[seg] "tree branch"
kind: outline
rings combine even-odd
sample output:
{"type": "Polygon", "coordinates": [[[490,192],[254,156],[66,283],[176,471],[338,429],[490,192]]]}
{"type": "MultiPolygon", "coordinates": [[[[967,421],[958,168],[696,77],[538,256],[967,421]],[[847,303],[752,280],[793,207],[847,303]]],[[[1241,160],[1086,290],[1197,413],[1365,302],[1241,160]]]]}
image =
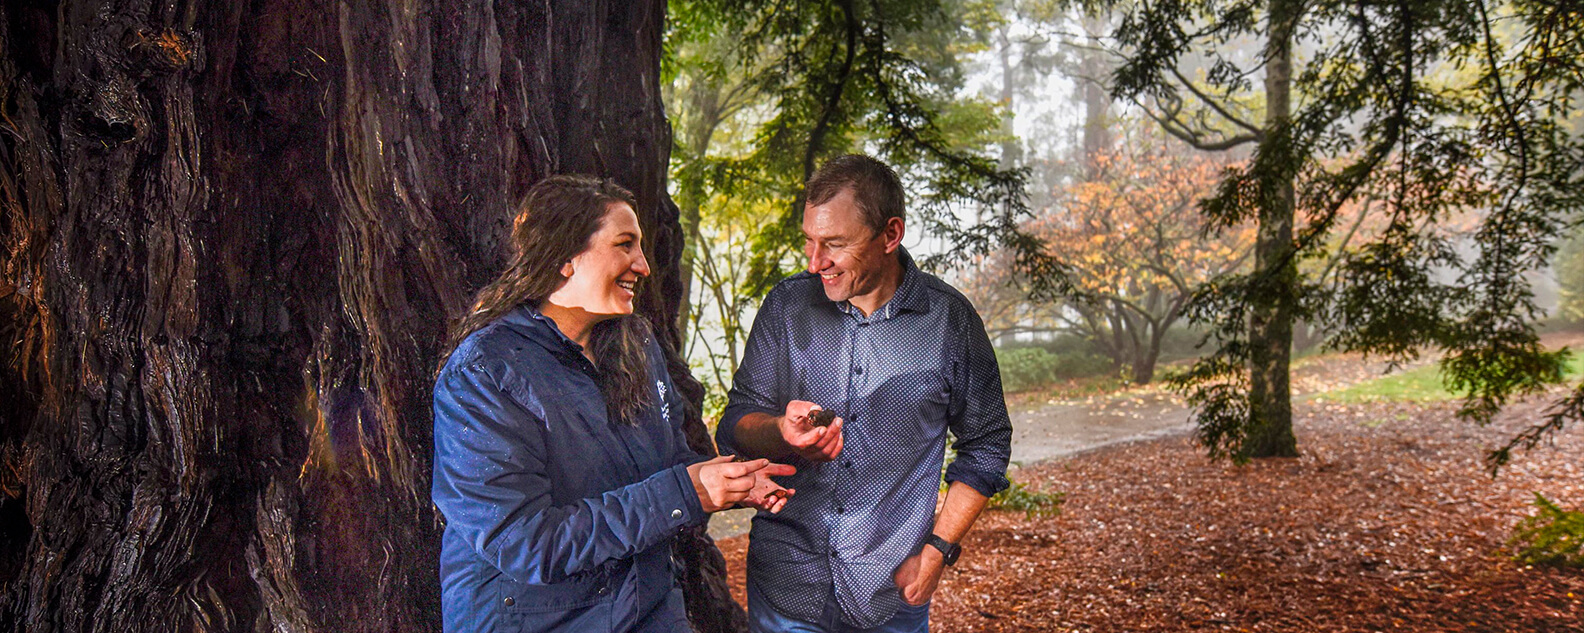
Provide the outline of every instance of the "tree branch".
{"type": "Polygon", "coordinates": [[[1193,147],[1202,151],[1223,151],[1247,144],[1259,142],[1259,138],[1251,134],[1244,134],[1222,139],[1218,141],[1207,140],[1198,134],[1187,129],[1185,125],[1174,117],[1168,118],[1156,113],[1146,105],[1135,100],[1147,116],[1158,123],[1166,132],[1193,147]]]}
{"type": "Polygon", "coordinates": [[[1209,95],[1201,91],[1174,66],[1170,71],[1182,84],[1186,88],[1213,110],[1230,122],[1250,132],[1257,140],[1263,137],[1263,132],[1257,127],[1236,116],[1223,105],[1209,95]]]}

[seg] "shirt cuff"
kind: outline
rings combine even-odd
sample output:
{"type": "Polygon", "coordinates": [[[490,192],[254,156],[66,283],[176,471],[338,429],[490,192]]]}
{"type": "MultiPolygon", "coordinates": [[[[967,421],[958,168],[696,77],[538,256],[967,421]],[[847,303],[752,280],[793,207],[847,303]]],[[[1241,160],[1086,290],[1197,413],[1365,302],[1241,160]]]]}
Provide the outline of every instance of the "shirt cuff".
{"type": "Polygon", "coordinates": [[[777,411],[773,409],[750,404],[735,404],[727,407],[717,425],[715,436],[718,452],[723,455],[737,455],[741,453],[735,438],[736,426],[741,419],[752,413],[761,413],[771,416],[783,415],[783,411],[777,411]]]}
{"type": "Polygon", "coordinates": [[[947,483],[959,481],[967,485],[986,497],[990,497],[1010,487],[1010,482],[1004,473],[986,473],[948,467],[945,477],[947,483]]]}
{"type": "Polygon", "coordinates": [[[688,472],[688,464],[677,464],[670,469],[676,485],[675,491],[668,491],[662,495],[662,510],[666,527],[674,530],[705,522],[709,516],[703,509],[695,487],[688,472]]]}

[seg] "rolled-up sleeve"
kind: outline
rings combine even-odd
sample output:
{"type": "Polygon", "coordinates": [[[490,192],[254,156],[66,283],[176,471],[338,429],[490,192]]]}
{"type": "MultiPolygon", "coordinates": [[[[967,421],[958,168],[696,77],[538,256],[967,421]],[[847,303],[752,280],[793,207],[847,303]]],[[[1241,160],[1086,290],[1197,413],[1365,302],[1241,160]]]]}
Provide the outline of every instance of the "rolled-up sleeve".
{"type": "Polygon", "coordinates": [[[717,426],[716,442],[721,454],[740,454],[740,449],[735,440],[736,425],[746,415],[754,412],[780,416],[790,398],[783,392],[790,373],[786,336],[783,328],[782,295],[779,287],[768,294],[755,317],[741,362],[733,378],[733,384],[728,396],[728,403],[717,426]]]}
{"type": "Polygon", "coordinates": [[[1005,402],[997,361],[980,317],[970,309],[961,317],[961,352],[954,361],[952,395],[948,411],[948,425],[956,439],[953,445],[957,457],[946,470],[945,478],[948,482],[959,481],[990,497],[1011,485],[1005,474],[1010,459],[1011,425],[1005,402]]]}
{"type": "Polygon", "coordinates": [[[563,579],[613,559],[626,558],[673,537],[677,529],[707,519],[683,462],[638,482],[563,506],[552,505],[551,482],[547,474],[544,424],[505,391],[482,364],[449,369],[437,381],[434,398],[435,458],[432,498],[449,526],[463,536],[484,559],[518,582],[543,583],[563,579]]]}

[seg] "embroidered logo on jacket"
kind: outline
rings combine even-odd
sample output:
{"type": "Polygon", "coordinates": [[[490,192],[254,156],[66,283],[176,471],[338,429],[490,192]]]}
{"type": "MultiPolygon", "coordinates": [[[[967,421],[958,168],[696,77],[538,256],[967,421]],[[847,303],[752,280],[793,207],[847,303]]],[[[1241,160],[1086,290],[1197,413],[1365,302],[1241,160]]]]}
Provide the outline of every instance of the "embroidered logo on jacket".
{"type": "Polygon", "coordinates": [[[666,399],[667,389],[664,381],[657,380],[656,383],[657,392],[659,396],[659,409],[664,421],[670,424],[669,409],[666,399]]]}

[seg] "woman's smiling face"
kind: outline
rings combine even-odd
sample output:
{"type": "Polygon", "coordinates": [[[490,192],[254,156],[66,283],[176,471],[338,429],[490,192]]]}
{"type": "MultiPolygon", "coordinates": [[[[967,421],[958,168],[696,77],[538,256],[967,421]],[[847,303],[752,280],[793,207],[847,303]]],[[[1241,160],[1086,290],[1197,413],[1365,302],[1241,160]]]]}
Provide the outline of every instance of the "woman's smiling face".
{"type": "Polygon", "coordinates": [[[563,307],[579,309],[594,315],[613,317],[630,314],[634,311],[635,287],[639,279],[650,275],[650,269],[642,249],[642,233],[635,213],[629,205],[618,202],[608,206],[600,227],[590,238],[584,250],[562,267],[561,271],[567,282],[551,296],[551,301],[563,307]]]}

